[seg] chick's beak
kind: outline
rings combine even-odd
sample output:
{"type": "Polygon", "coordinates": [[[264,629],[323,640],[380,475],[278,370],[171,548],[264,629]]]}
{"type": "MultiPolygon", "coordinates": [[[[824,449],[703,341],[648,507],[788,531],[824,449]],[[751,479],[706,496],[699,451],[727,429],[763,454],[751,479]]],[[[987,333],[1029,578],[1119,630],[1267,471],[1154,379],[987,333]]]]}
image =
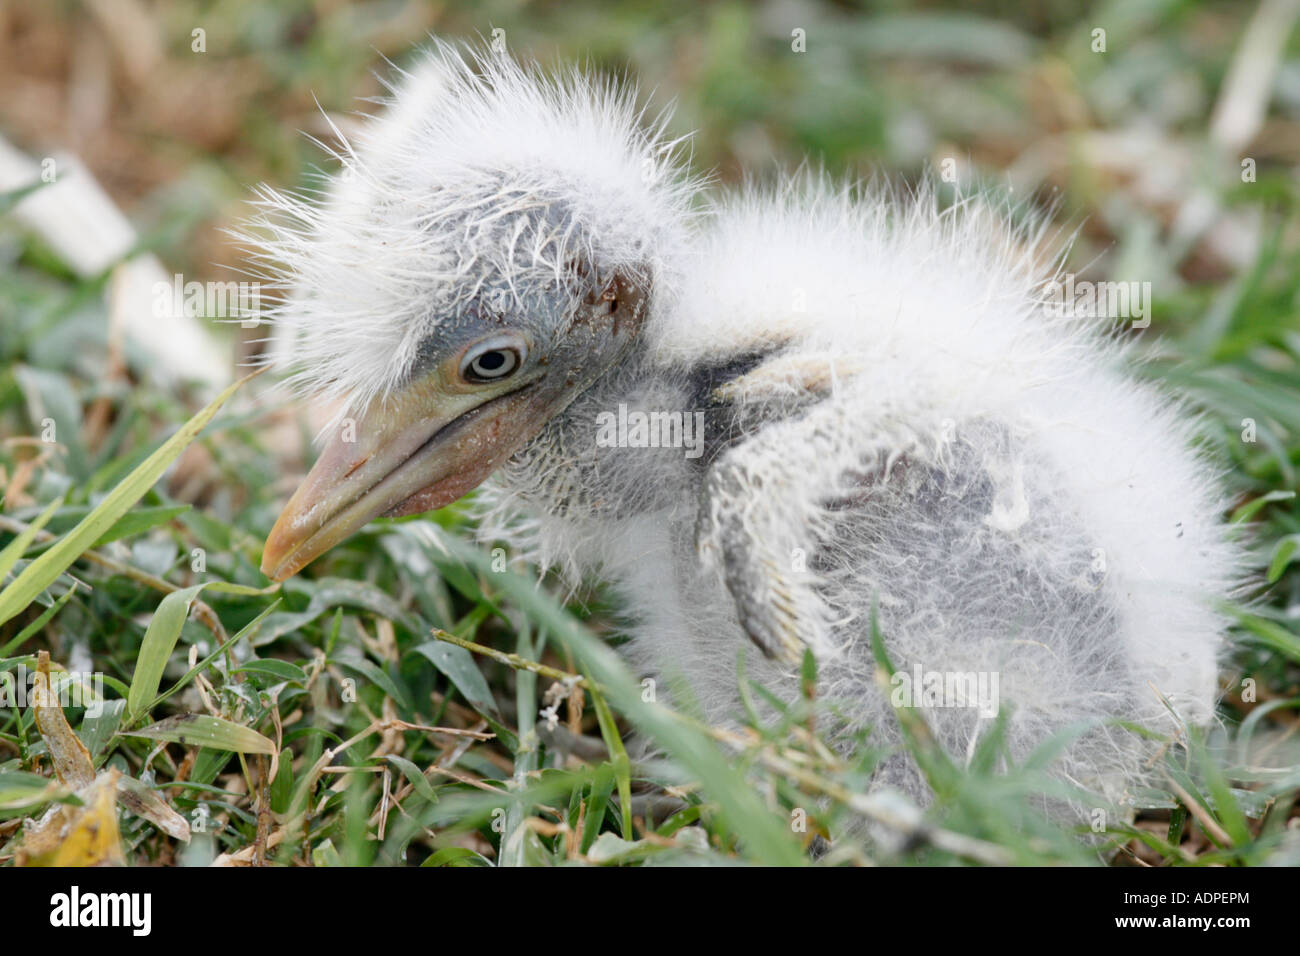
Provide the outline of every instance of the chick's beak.
{"type": "Polygon", "coordinates": [[[536,382],[486,400],[479,394],[458,393],[442,387],[438,377],[430,375],[375,403],[353,423],[345,419],[277,520],[265,544],[261,570],[273,580],[284,580],[378,516],[393,517],[432,510],[449,504],[472,490],[540,430],[553,412],[536,382]]]}

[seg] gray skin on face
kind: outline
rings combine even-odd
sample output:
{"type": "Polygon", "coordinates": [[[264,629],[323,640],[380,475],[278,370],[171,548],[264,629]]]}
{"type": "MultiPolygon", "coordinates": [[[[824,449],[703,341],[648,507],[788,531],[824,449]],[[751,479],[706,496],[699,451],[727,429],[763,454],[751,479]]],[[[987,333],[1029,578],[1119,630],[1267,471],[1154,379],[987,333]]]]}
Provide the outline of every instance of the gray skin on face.
{"type": "MultiPolygon", "coordinates": [[[[494,396],[448,427],[468,429],[473,427],[478,410],[491,402],[527,398],[519,412],[528,426],[526,444],[553,421],[562,417],[569,405],[623,359],[633,345],[645,319],[649,298],[647,281],[638,275],[615,273],[607,279],[588,281],[588,269],[574,266],[570,287],[553,286],[504,313],[484,304],[501,299],[490,294],[475,300],[460,321],[424,340],[407,384],[434,376],[448,381],[443,387],[494,396]],[[512,344],[517,346],[514,370],[497,378],[475,378],[475,367],[499,374],[504,367],[495,360],[496,369],[484,368],[484,360],[512,350],[512,344]],[[496,392],[501,385],[508,390],[497,396],[496,392]]],[[[391,517],[428,511],[447,503],[421,492],[384,513],[391,517]]]]}

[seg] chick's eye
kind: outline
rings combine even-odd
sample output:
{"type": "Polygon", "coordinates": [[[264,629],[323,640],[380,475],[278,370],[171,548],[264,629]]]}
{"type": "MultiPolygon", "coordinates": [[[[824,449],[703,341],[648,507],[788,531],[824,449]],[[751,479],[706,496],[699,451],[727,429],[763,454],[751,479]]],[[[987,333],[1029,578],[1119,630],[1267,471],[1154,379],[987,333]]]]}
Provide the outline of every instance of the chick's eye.
{"type": "Polygon", "coordinates": [[[495,348],[481,351],[468,357],[462,370],[462,375],[468,382],[484,382],[498,380],[512,374],[521,365],[521,355],[513,348],[495,348]]]}

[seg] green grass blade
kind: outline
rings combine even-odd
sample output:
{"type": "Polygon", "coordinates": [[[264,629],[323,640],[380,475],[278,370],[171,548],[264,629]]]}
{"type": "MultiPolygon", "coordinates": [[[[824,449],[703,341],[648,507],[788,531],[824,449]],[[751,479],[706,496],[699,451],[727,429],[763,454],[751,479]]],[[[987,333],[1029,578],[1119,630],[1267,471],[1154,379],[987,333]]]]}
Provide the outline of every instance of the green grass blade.
{"type": "Polygon", "coordinates": [[[48,608],[29,624],[12,640],[0,648],[0,658],[7,657],[12,654],[30,638],[41,631],[45,626],[68,602],[77,591],[77,586],[75,580],[72,586],[48,608]]]}
{"type": "Polygon", "coordinates": [[[258,753],[270,756],[276,752],[272,741],[255,730],[224,719],[205,715],[185,714],[166,719],[136,731],[125,732],[125,736],[136,736],[160,741],[175,742],[187,746],[204,747],[241,753],[258,753]]]}
{"type": "Polygon", "coordinates": [[[1300,548],[1300,534],[1291,534],[1278,539],[1273,550],[1267,573],[1267,580],[1271,585],[1279,580],[1289,564],[1297,557],[1297,552],[1300,548]]]}
{"type": "Polygon", "coordinates": [[[49,505],[33,522],[0,552],[0,582],[4,579],[33,541],[36,535],[49,520],[62,504],[64,499],[61,495],[49,505]]]}
{"type": "Polygon", "coordinates": [[[1230,519],[1230,524],[1239,524],[1249,521],[1268,504],[1283,501],[1291,500],[1296,497],[1296,493],[1288,490],[1274,490],[1251,500],[1234,511],[1230,519]]]}
{"type": "Polygon", "coordinates": [[[104,534],[95,541],[93,546],[97,548],[122,538],[137,535],[169,522],[191,510],[191,505],[185,505],[144,508],[129,512],[118,521],[104,534]]]}
{"type": "Polygon", "coordinates": [[[621,808],[621,823],[623,838],[630,841],[635,838],[631,808],[630,761],[617,727],[613,715],[603,697],[593,684],[589,691],[592,698],[602,736],[611,756],[611,762],[618,786],[621,808]]]}
{"type": "Polygon", "coordinates": [[[206,588],[231,593],[250,595],[264,594],[276,589],[278,585],[265,589],[260,589],[213,581],[171,592],[163,598],[148,626],[138,654],[128,697],[127,725],[132,724],[144,714],[158,692],[165,667],[175,648],[185,621],[198,594],[206,588]]]}
{"type": "Polygon", "coordinates": [[[152,710],[185,687],[195,676],[203,671],[213,660],[243,639],[255,633],[263,622],[279,605],[279,599],[273,602],[237,633],[215,648],[205,657],[201,659],[183,675],[178,681],[152,701],[147,710],[152,710]]]}
{"type": "MultiPolygon", "coordinates": [[[[797,866],[808,862],[799,842],[780,818],[771,814],[733,758],[724,754],[710,738],[675,719],[663,705],[643,700],[639,682],[612,650],[589,633],[553,597],[539,590],[533,581],[509,570],[493,574],[499,592],[507,595],[532,620],[572,651],[586,673],[599,684],[608,702],[644,733],[677,757],[716,802],[717,812],[729,831],[739,836],[746,855],[755,862],[768,865],[797,866]]],[[[462,561],[492,575],[491,557],[452,539],[445,542],[462,561]]]]}
{"type": "Polygon", "coordinates": [[[172,592],[164,596],[146,630],[137,659],[127,699],[127,725],[134,723],[157,694],[166,664],[174,649],[194,599],[202,589],[202,584],[172,592]]]}
{"type": "Polygon", "coordinates": [[[1267,619],[1230,606],[1229,611],[1235,615],[1240,625],[1257,641],[1300,664],[1300,638],[1279,624],[1267,619]]]}
{"type": "Polygon", "coordinates": [[[7,621],[19,613],[117,522],[158,480],[167,468],[198,435],[222,406],[251,376],[246,376],[230,386],[183,426],[108,494],[103,501],[72,530],[47,551],[28,565],[18,577],[0,593],[0,623],[7,621]]]}

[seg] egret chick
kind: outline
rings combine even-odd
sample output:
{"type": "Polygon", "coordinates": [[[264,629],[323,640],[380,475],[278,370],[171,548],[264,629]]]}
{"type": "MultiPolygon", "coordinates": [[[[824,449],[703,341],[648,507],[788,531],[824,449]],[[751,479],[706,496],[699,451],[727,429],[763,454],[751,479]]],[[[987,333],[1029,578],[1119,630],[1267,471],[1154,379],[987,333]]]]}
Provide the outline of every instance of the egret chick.
{"type": "MultiPolygon", "coordinates": [[[[975,196],[943,210],[931,191],[844,190],[812,175],[731,199],[694,227],[687,212],[696,186],[676,168],[661,127],[645,130],[626,95],[578,76],[551,81],[499,57],[466,60],[439,45],[346,162],[350,175],[320,207],[270,194],[297,222],[275,225],[265,252],[295,289],[280,315],[300,384],[348,399],[356,429],[333,437],[269,536],[262,569],[284,579],[374,517],[433,510],[491,479],[477,499],[484,536],[510,543],[541,565],[608,582],[623,603],[632,660],[644,674],[678,677],[711,721],[737,718],[738,653],[749,647],[745,675],[793,699],[801,653],[813,650],[838,741],[870,725],[878,743],[899,743],[896,706],[919,706],[939,742],[960,761],[970,755],[1005,706],[1010,755],[1021,759],[1057,729],[1092,720],[1055,767],[1060,776],[1116,798],[1143,778],[1147,744],[1106,721],[1135,719],[1169,730],[1171,717],[1152,687],[1188,722],[1211,719],[1224,623],[1210,603],[1234,583],[1238,559],[1219,519],[1223,508],[1211,466],[1191,451],[1195,423],[1176,402],[1136,380],[1098,320],[1050,309],[1042,229],[1014,225],[1012,209],[975,196]],[[881,689],[870,642],[874,621],[903,680],[881,689]]],[[[901,749],[874,778],[925,800],[926,783],[901,749]]]]}

